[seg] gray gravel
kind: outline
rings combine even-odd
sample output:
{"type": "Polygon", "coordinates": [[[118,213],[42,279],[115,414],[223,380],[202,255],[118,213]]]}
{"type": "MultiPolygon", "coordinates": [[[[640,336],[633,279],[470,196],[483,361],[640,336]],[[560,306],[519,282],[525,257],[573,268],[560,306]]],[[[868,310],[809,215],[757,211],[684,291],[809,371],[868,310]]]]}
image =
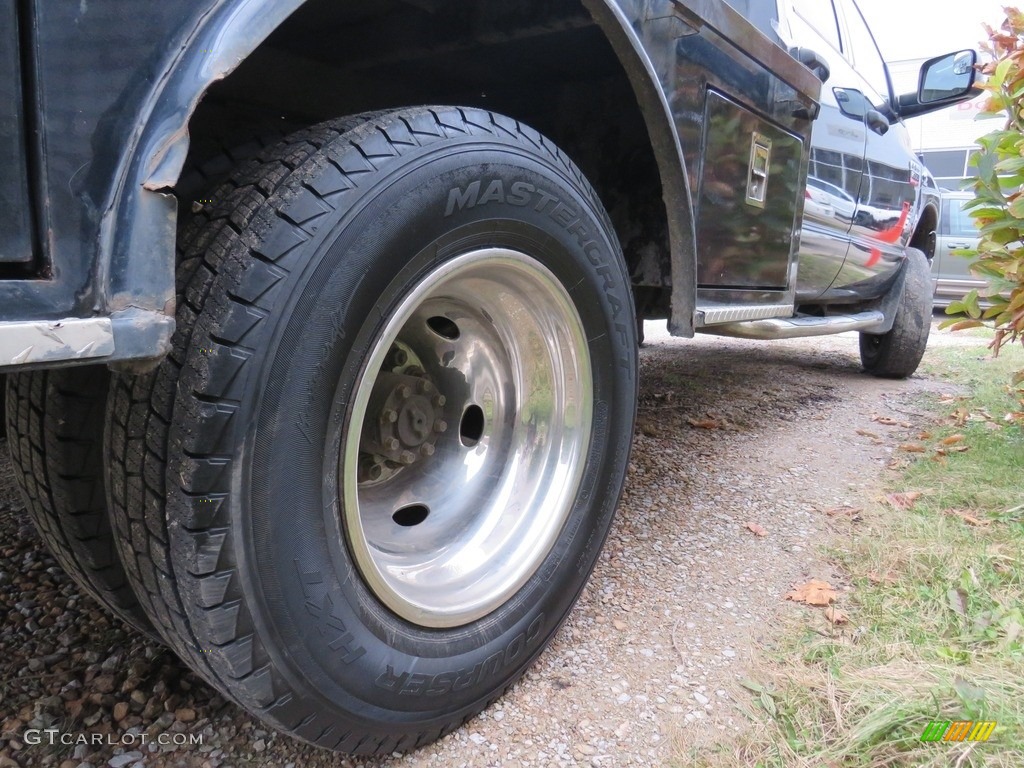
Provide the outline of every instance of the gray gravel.
{"type": "MultiPolygon", "coordinates": [[[[591,583],[555,643],[510,694],[462,730],[416,753],[384,762],[394,766],[611,766],[683,764],[705,744],[727,740],[747,724],[738,704],[745,696],[739,682],[756,669],[759,646],[770,645],[786,615],[805,609],[781,599],[790,586],[810,578],[824,578],[843,590],[843,580],[817,554],[823,545],[845,534],[844,522],[823,511],[844,504],[859,506],[877,495],[896,440],[870,438],[856,431],[882,432],[873,414],[906,421],[923,393],[947,391],[951,385],[919,376],[905,382],[879,381],[860,374],[855,336],[766,344],[712,338],[678,341],[651,325],[642,358],[642,397],[627,488],[614,529],[591,583]],[[761,537],[747,524],[763,527],[761,537]]],[[[340,758],[278,737],[222,699],[162,647],[110,619],[64,575],[36,537],[13,485],[6,443],[0,442],[0,766],[107,767],[111,766],[341,766],[374,764],[340,758]],[[90,744],[32,744],[31,729],[55,727],[90,744]],[[202,736],[202,745],[173,744],[202,736]]],[[[984,345],[977,337],[939,334],[933,344],[984,345]]]]}

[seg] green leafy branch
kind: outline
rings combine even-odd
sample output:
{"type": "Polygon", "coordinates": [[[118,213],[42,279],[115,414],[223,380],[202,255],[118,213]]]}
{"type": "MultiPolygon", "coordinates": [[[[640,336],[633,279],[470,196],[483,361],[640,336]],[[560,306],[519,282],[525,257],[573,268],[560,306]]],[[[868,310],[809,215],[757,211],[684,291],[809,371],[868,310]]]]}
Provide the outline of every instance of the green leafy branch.
{"type": "MultiPolygon", "coordinates": [[[[981,71],[989,78],[980,86],[989,96],[982,118],[1006,114],[1006,127],[978,139],[979,150],[971,157],[978,174],[971,184],[975,197],[966,207],[979,230],[978,249],[957,251],[957,255],[973,259],[971,272],[987,280],[986,289],[972,291],[960,301],[953,302],[946,311],[951,315],[967,315],[969,319],[950,319],[942,325],[956,330],[987,326],[996,332],[991,347],[997,356],[1004,345],[1018,341],[1024,343],[1024,13],[1014,8],[1005,7],[1006,19],[998,30],[988,27],[989,41],[982,46],[992,59],[981,71]]],[[[1024,382],[1023,369],[1015,374],[1014,385],[1024,382]]]]}

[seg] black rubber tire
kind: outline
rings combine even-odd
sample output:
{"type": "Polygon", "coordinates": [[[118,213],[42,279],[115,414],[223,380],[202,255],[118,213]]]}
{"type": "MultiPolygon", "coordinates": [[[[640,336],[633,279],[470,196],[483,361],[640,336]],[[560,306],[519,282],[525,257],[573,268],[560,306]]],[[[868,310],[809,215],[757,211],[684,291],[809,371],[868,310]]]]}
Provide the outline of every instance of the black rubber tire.
{"type": "Polygon", "coordinates": [[[126,623],[151,636],[155,634],[128,582],[115,545],[103,487],[102,440],[109,375],[102,365],[70,370],[36,371],[6,375],[6,419],[14,474],[28,512],[42,539],[58,562],[85,592],[126,623]]]}
{"type": "Polygon", "coordinates": [[[892,329],[884,334],[860,333],[860,355],[864,370],[876,377],[902,379],[910,377],[917,369],[924,355],[930,334],[933,303],[933,295],[929,263],[924,253],[917,249],[908,248],[903,289],[892,329]]]}
{"type": "Polygon", "coordinates": [[[625,476],[637,402],[637,338],[628,275],[611,225],[595,194],[575,166],[547,140],[513,120],[477,110],[419,108],[327,123],[296,134],[233,176],[185,247],[179,308],[172,354],[155,373],[141,377],[116,376],[108,404],[109,497],[129,574],[152,621],[181,656],[219,690],[273,727],[316,745],[353,754],[384,755],[428,744],[473,717],[517,680],[555,635],[590,575],[613,517],[625,476]],[[552,552],[519,593],[490,615],[457,629],[427,629],[405,622],[387,610],[360,579],[337,520],[336,459],[345,417],[331,418],[332,403],[345,402],[376,331],[424,270],[473,248],[502,246],[529,249],[570,291],[585,327],[594,373],[595,424],[579,496],[552,552]],[[524,202],[497,198],[451,207],[451,193],[483,177],[533,185],[549,196],[524,202]]]}

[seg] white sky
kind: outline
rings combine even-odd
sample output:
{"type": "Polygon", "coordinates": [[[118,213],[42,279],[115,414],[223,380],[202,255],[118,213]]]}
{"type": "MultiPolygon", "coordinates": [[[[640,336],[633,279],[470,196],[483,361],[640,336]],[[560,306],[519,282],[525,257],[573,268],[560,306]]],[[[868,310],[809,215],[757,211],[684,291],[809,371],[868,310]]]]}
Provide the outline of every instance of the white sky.
{"type": "Polygon", "coordinates": [[[883,55],[889,61],[917,58],[929,58],[957,50],[969,48],[977,49],[985,35],[982,22],[997,28],[1005,18],[1002,7],[1017,5],[1011,0],[856,0],[874,34],[883,55]]]}

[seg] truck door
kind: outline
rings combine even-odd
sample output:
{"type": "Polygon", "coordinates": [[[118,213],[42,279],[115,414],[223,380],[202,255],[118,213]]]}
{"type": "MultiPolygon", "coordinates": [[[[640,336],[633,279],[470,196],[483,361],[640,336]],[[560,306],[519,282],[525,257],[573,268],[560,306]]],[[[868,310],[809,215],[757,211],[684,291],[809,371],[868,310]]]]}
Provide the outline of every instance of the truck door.
{"type": "Polygon", "coordinates": [[[850,233],[862,182],[867,129],[863,116],[848,108],[861,81],[845,54],[846,45],[832,0],[780,0],[780,36],[791,48],[815,52],[830,69],[830,77],[821,90],[821,108],[812,130],[808,183],[805,195],[797,280],[797,300],[816,298],[832,285],[846,260],[850,244],[850,233]]]}
{"type": "Polygon", "coordinates": [[[19,40],[18,12],[16,3],[7,0],[0,5],[0,170],[0,260],[0,264],[31,261],[32,255],[27,167],[25,159],[25,135],[19,40]]]}
{"type": "Polygon", "coordinates": [[[909,133],[900,121],[890,122],[884,115],[890,95],[886,66],[870,31],[854,0],[835,0],[843,25],[846,57],[854,66],[857,79],[849,84],[867,99],[864,105],[866,134],[865,160],[857,196],[858,205],[851,231],[851,244],[845,264],[833,287],[836,293],[851,285],[887,279],[901,263],[917,217],[917,203],[920,190],[921,167],[910,145],[909,133]]]}

